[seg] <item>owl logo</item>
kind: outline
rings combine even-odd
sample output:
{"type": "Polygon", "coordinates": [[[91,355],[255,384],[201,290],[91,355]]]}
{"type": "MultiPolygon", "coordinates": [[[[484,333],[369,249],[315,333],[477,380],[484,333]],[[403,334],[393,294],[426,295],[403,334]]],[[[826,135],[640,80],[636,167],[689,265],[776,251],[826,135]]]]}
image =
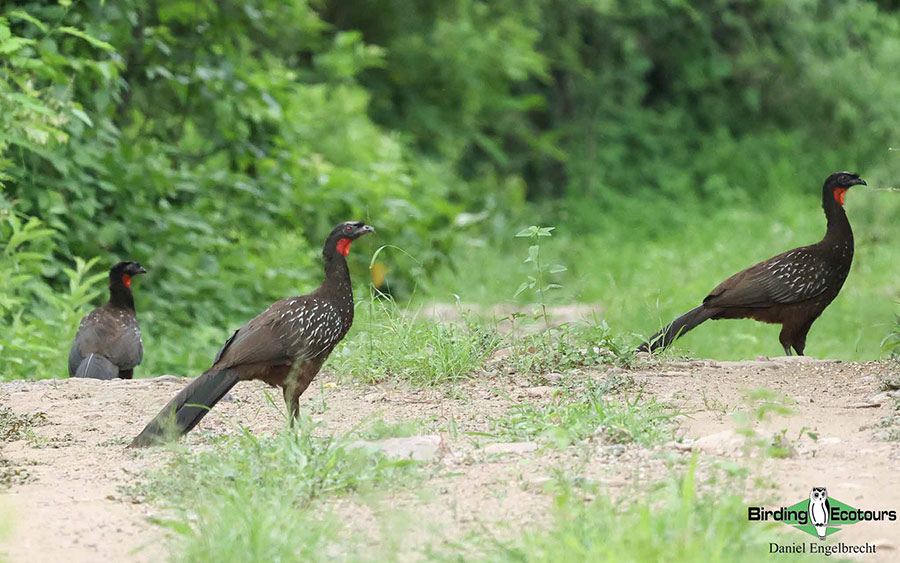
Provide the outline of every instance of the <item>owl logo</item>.
{"type": "Polygon", "coordinates": [[[808,509],[809,520],[815,528],[820,540],[825,540],[828,521],[829,521],[830,507],[826,488],[822,487],[815,487],[811,490],[808,509]]]}

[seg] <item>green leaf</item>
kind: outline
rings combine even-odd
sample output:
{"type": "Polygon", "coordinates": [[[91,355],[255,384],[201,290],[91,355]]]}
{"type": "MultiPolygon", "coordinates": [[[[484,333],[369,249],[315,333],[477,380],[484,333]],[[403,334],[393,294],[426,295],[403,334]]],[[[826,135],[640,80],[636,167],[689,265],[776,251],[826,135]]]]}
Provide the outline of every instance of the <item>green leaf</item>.
{"type": "Polygon", "coordinates": [[[523,282],[515,292],[513,297],[516,298],[523,292],[527,289],[529,288],[529,286],[527,282],[523,282]]]}
{"type": "Polygon", "coordinates": [[[81,109],[77,108],[73,108],[72,113],[83,122],[90,127],[93,127],[93,123],[89,116],[81,109]]]}
{"type": "Polygon", "coordinates": [[[516,234],[516,237],[522,238],[535,236],[539,228],[535,226],[531,226],[522,230],[516,234]]]}
{"type": "Polygon", "coordinates": [[[567,271],[567,268],[564,266],[559,264],[555,264],[555,265],[550,266],[548,270],[550,274],[561,273],[567,271]]]}
{"type": "Polygon", "coordinates": [[[31,23],[37,27],[42,31],[46,32],[47,28],[45,24],[40,21],[23,10],[13,10],[7,14],[7,17],[20,19],[31,23]]]}
{"type": "Polygon", "coordinates": [[[98,39],[76,28],[68,26],[60,26],[58,31],[84,40],[94,46],[109,52],[115,51],[115,48],[110,44],[104,41],[98,39]]]}

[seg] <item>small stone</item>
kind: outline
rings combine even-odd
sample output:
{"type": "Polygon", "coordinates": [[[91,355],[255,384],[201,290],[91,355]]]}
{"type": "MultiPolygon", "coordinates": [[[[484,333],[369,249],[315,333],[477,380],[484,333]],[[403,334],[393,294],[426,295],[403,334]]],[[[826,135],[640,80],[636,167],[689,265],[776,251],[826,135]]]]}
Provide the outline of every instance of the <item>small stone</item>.
{"type": "Polygon", "coordinates": [[[367,402],[376,402],[380,401],[384,399],[384,395],[382,393],[375,392],[369,393],[363,396],[362,399],[367,402]]]}
{"type": "Polygon", "coordinates": [[[562,380],[563,379],[563,375],[559,373],[550,373],[545,376],[544,378],[547,382],[552,383],[556,383],[562,380]]]}
{"type": "Polygon", "coordinates": [[[376,441],[357,441],[350,444],[350,448],[363,448],[381,453],[387,457],[420,461],[429,461],[437,455],[441,445],[441,437],[436,435],[425,435],[400,438],[392,438],[376,441]]]}
{"type": "Polygon", "coordinates": [[[545,396],[549,394],[555,390],[555,387],[551,386],[537,386],[526,389],[526,395],[530,397],[537,398],[545,396]]]}
{"type": "Polygon", "coordinates": [[[694,442],[695,448],[706,453],[721,454],[730,454],[739,451],[742,447],[744,443],[744,439],[739,435],[732,431],[721,432],[701,437],[694,442]]]}

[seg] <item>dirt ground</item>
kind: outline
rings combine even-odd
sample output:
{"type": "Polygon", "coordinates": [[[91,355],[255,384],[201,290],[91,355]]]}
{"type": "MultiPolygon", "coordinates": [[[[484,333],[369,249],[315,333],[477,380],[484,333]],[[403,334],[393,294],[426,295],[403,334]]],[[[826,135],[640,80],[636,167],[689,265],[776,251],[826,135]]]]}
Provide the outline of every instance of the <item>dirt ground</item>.
{"type": "MultiPolygon", "coordinates": [[[[582,450],[503,443],[465,433],[490,430],[490,418],[504,416],[511,400],[538,403],[552,400],[553,385],[529,386],[511,378],[477,380],[444,389],[415,390],[399,384],[343,385],[326,373],[303,397],[326,433],[344,433],[374,420],[420,422],[429,438],[420,439],[437,468],[416,494],[406,491],[383,500],[375,507],[350,499],[334,499],[332,509],[355,513],[354,527],[375,526],[382,511],[399,509],[417,522],[416,536],[423,536],[422,521],[437,538],[450,539],[489,526],[500,536],[549,517],[551,498],[542,488],[554,468],[566,468],[602,484],[611,491],[663,479],[669,470],[666,459],[698,452],[704,460],[738,460],[775,487],[760,489],[752,502],[775,508],[804,500],[813,486],[826,486],[830,495],[857,508],[900,509],[900,488],[895,485],[900,468],[900,442],[884,439],[890,430],[878,422],[895,414],[894,397],[880,387],[883,378],[900,373],[897,364],[819,361],[802,358],[763,359],[747,362],[671,362],[618,373],[632,376],[644,394],[675,405],[680,412],[676,441],[653,448],[596,444],[586,462],[582,450]],[[756,412],[748,391],[763,388],[779,393],[794,411],[744,425],[732,415],[756,412]],[[790,455],[783,458],[758,457],[740,429],[752,430],[764,445],[780,434],[790,455]],[[451,418],[459,428],[455,438],[446,429],[451,418]]],[[[0,444],[0,458],[19,475],[7,489],[0,489],[0,531],[5,520],[10,529],[0,533],[0,557],[15,561],[148,561],[166,558],[165,532],[149,520],[159,509],[132,499],[118,490],[146,470],[160,466],[171,453],[160,449],[135,451],[124,448],[128,441],[186,382],[182,378],[164,377],[129,381],[58,380],[0,383],[0,405],[20,414],[46,413],[47,423],[34,427],[31,437],[0,444]]],[[[241,384],[184,441],[200,448],[213,435],[235,432],[237,422],[262,435],[282,429],[283,416],[266,401],[267,386],[255,382],[241,384]]],[[[900,522],[855,524],[830,537],[828,542],[877,543],[879,552],[865,561],[900,560],[900,522]]],[[[812,537],[791,531],[782,541],[807,542],[812,537]]],[[[608,377],[602,370],[584,377],[608,377]]]]}

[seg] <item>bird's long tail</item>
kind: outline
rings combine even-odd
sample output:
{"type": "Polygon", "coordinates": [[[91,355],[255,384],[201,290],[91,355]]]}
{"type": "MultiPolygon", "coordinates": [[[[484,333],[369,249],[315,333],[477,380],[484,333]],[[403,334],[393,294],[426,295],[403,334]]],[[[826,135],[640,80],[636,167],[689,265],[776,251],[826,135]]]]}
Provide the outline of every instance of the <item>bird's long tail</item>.
{"type": "Polygon", "coordinates": [[[75,373],[72,377],[77,378],[88,378],[104,380],[109,380],[117,378],[119,374],[118,368],[106,357],[91,353],[81,361],[75,373]]]}
{"type": "Polygon", "coordinates": [[[132,448],[145,447],[179,437],[189,432],[226,393],[239,381],[238,375],[234,370],[211,368],[195,379],[173,398],[130,444],[132,448]]]}
{"type": "Polygon", "coordinates": [[[661,348],[665,348],[671,345],[677,338],[691,330],[712,317],[716,311],[701,305],[678,317],[664,328],[652,336],[638,347],[636,351],[643,352],[651,352],[661,348]]]}

